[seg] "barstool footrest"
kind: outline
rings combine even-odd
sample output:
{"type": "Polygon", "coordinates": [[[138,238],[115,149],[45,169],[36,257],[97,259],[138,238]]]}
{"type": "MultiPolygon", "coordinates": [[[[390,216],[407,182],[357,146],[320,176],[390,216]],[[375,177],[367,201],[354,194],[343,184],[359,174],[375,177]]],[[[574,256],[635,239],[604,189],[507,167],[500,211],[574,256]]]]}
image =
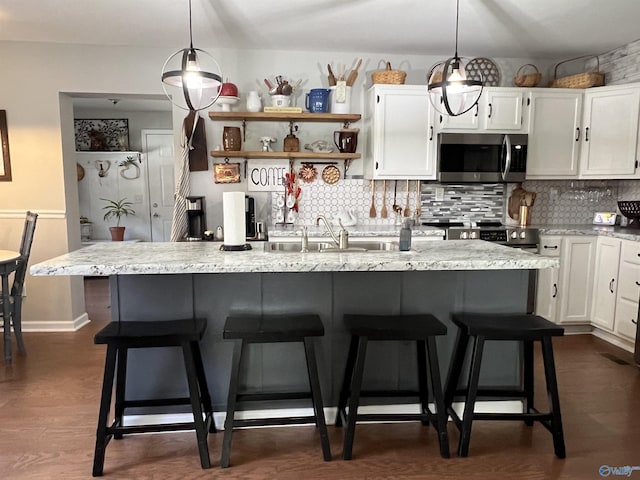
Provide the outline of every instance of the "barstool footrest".
{"type": "Polygon", "coordinates": [[[425,413],[421,414],[417,413],[413,414],[408,414],[396,413],[394,414],[391,413],[387,414],[358,414],[355,421],[361,421],[365,422],[369,421],[374,422],[391,422],[395,421],[399,422],[410,421],[428,421],[430,416],[436,414],[429,413],[425,413]]]}
{"type": "MultiPolygon", "coordinates": [[[[134,425],[126,426],[118,426],[114,425],[107,428],[107,434],[128,434],[151,433],[189,430],[195,430],[195,422],[176,422],[178,423],[134,425]]],[[[208,430],[212,419],[211,416],[207,416],[205,423],[204,421],[206,431],[208,430]]]]}
{"type": "Polygon", "coordinates": [[[312,398],[311,392],[275,392],[271,393],[248,393],[238,394],[236,398],[238,402],[257,401],[287,400],[306,399],[312,398]]]}
{"type": "Polygon", "coordinates": [[[166,406],[191,405],[191,401],[189,397],[182,397],[180,398],[150,399],[138,400],[125,400],[123,403],[123,408],[145,407],[166,406]]]}
{"type": "Polygon", "coordinates": [[[242,427],[269,426],[305,424],[316,423],[316,419],[315,416],[301,416],[297,417],[277,417],[254,419],[233,419],[233,428],[242,427]]]}

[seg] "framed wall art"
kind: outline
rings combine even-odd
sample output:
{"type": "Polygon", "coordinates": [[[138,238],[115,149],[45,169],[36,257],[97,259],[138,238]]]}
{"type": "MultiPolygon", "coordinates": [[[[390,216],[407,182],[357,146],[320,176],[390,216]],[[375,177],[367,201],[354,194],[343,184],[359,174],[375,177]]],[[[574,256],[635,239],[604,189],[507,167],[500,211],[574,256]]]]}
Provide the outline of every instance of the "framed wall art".
{"type": "Polygon", "coordinates": [[[0,140],[1,144],[0,155],[0,181],[12,181],[11,173],[10,158],[9,150],[8,133],[6,117],[6,110],[0,110],[0,140]]]}
{"type": "Polygon", "coordinates": [[[75,119],[74,123],[76,151],[129,151],[129,134],[128,119],[75,119]]]}

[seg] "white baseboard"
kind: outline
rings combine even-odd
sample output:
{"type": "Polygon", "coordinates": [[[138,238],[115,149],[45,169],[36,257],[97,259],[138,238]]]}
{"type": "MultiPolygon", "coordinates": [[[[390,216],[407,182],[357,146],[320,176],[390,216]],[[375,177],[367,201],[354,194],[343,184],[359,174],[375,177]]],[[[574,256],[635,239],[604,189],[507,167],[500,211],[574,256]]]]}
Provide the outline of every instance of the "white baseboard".
{"type": "Polygon", "coordinates": [[[624,350],[633,354],[635,346],[633,342],[628,341],[594,326],[591,333],[595,336],[624,350]]]}
{"type": "Polygon", "coordinates": [[[49,333],[58,332],[73,332],[78,330],[89,323],[91,322],[86,312],[72,321],[24,321],[22,324],[22,328],[23,332],[45,332],[49,333]]]}
{"type": "MultiPolygon", "coordinates": [[[[174,414],[124,415],[124,424],[128,426],[173,423],[187,423],[193,421],[193,416],[189,413],[174,414]]],[[[313,416],[313,408],[270,409],[264,410],[248,410],[236,412],[236,419],[257,419],[285,417],[313,416]]],[[[482,401],[476,402],[475,413],[523,413],[523,403],[518,400],[503,400],[499,401],[482,401]]],[[[392,405],[360,406],[358,412],[364,414],[420,413],[420,404],[397,404],[392,405]]],[[[334,424],[337,411],[337,407],[324,407],[325,417],[328,425],[334,424]]],[[[226,412],[214,412],[214,419],[217,429],[223,429],[226,416],[226,412]]],[[[454,402],[453,408],[461,417],[464,407],[464,402],[454,402]]],[[[263,428],[261,427],[246,427],[250,428],[263,428]]],[[[281,425],[283,427],[292,425],[281,425]]]]}

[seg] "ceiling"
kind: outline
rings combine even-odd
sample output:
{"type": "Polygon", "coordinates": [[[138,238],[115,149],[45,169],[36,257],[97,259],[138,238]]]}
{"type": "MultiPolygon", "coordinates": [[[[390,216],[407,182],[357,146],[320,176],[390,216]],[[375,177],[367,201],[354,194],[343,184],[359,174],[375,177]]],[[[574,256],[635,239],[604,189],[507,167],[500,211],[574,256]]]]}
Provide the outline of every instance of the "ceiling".
{"type": "MultiPolygon", "coordinates": [[[[193,0],[194,46],[254,49],[302,50],[450,56],[453,51],[455,19],[455,2],[450,0],[309,0],[294,2],[290,0],[193,0]]],[[[558,59],[587,54],[600,54],[639,38],[640,1],[631,0],[460,0],[460,53],[466,56],[547,58],[558,59]]],[[[25,41],[104,45],[153,46],[177,50],[188,45],[188,0],[55,0],[0,1],[0,41],[25,41]]]]}

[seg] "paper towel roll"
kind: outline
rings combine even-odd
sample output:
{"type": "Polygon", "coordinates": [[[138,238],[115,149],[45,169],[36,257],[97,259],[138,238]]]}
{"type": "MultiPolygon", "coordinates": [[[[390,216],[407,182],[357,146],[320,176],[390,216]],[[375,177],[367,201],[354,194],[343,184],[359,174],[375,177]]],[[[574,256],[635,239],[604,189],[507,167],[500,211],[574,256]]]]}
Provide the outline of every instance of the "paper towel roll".
{"type": "Polygon", "coordinates": [[[223,192],[223,211],[224,243],[225,246],[235,246],[244,245],[246,242],[245,204],[245,192],[223,192]]]}

